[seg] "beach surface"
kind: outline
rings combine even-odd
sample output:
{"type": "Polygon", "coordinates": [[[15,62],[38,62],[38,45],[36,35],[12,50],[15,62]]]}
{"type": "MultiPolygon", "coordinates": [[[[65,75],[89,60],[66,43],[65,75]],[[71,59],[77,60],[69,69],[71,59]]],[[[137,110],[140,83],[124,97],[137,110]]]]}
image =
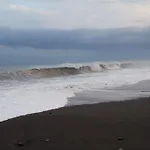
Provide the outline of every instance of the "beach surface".
{"type": "Polygon", "coordinates": [[[8,120],[0,123],[0,150],[20,150],[18,149],[26,150],[99,150],[146,150],[150,149],[150,97],[146,98],[141,98],[134,100],[118,102],[111,102],[96,104],[81,105],[79,106],[64,107],[56,110],[52,110],[44,112],[20,117],[8,120]]]}

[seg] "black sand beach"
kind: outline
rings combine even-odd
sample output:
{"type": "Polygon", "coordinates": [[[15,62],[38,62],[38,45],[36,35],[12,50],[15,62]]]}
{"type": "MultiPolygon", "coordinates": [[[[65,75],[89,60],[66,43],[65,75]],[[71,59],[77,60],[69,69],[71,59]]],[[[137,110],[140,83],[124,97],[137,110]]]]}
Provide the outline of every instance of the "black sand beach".
{"type": "Polygon", "coordinates": [[[68,107],[58,109],[40,113],[20,117],[13,119],[0,123],[0,150],[62,150],[127,150],[146,150],[150,149],[150,98],[140,98],[140,99],[128,101],[120,102],[101,103],[99,104],[68,107]]]}

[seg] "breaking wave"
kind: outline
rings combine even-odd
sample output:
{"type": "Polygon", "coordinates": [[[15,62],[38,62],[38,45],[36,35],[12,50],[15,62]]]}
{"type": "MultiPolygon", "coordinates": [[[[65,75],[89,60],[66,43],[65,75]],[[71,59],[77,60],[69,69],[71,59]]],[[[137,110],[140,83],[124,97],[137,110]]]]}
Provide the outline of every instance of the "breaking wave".
{"type": "Polygon", "coordinates": [[[61,66],[49,68],[37,68],[22,70],[14,71],[10,71],[12,72],[7,71],[0,73],[0,80],[16,79],[29,78],[39,78],[52,77],[65,76],[81,74],[86,73],[102,72],[112,70],[116,70],[126,68],[132,65],[132,63],[92,63],[90,64],[75,64],[63,66],[63,67],[61,66]]]}

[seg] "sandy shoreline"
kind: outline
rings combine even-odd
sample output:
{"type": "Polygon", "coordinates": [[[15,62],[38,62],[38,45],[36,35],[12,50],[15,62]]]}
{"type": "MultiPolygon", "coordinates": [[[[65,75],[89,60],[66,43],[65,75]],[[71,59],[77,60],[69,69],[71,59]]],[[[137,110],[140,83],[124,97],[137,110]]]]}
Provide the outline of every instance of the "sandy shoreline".
{"type": "Polygon", "coordinates": [[[21,149],[34,150],[40,149],[41,150],[62,150],[60,149],[69,150],[79,150],[77,149],[86,150],[95,150],[99,149],[106,150],[117,150],[121,148],[125,150],[131,150],[135,149],[140,150],[150,149],[150,98],[140,98],[136,100],[117,102],[103,103],[97,104],[66,107],[55,110],[48,111],[41,113],[34,114],[16,118],[0,123],[0,149],[7,150],[21,149]]]}

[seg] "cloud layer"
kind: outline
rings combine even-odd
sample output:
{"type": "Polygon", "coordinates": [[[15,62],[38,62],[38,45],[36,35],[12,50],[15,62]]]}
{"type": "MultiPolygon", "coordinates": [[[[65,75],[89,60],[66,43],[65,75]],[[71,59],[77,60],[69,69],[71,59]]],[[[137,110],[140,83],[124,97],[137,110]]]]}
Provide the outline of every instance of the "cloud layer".
{"type": "Polygon", "coordinates": [[[29,29],[24,30],[1,28],[0,31],[0,45],[14,47],[26,47],[44,49],[90,49],[90,50],[94,49],[98,50],[109,49],[141,49],[149,49],[150,47],[150,29],[148,28],[142,29],[136,28],[138,29],[128,28],[113,29],[105,30],[94,30],[82,29],[70,30],[40,29],[35,29],[33,30],[29,29]]]}
{"type": "Polygon", "coordinates": [[[35,30],[28,29],[24,30],[22,29],[18,29],[0,28],[0,66],[21,65],[34,65],[55,64],[67,62],[99,61],[108,60],[138,59],[150,59],[150,28],[141,29],[139,28],[123,28],[104,30],[98,30],[80,29],[72,30],[40,29],[33,29],[35,30]]]}

